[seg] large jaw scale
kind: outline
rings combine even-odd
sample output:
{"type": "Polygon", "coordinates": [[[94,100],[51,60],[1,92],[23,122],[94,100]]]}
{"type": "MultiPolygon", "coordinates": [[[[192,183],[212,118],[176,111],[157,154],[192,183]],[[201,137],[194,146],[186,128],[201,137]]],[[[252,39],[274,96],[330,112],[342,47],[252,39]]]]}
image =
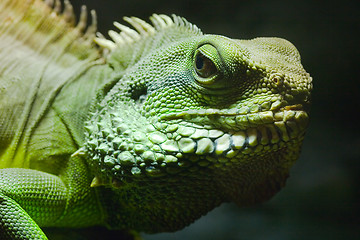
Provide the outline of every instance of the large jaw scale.
{"type": "MultiPolygon", "coordinates": [[[[174,113],[164,114],[160,116],[161,120],[168,122],[179,120],[188,123],[180,123],[188,126],[191,122],[202,126],[193,127],[198,132],[187,137],[194,139],[209,138],[213,140],[213,144],[214,152],[208,152],[223,155],[224,144],[219,144],[220,142],[227,143],[220,140],[230,139],[226,148],[226,152],[233,152],[233,150],[245,149],[257,147],[257,151],[261,150],[262,146],[266,146],[280,142],[287,142],[298,137],[303,135],[308,123],[308,115],[301,104],[285,106],[278,100],[271,103],[267,104],[268,108],[261,111],[254,111],[254,109],[259,109],[259,107],[253,108],[245,107],[228,110],[211,109],[191,110],[174,113]],[[208,133],[204,133],[205,130],[198,129],[208,129],[208,133]],[[199,132],[203,132],[201,135],[199,132]]],[[[194,152],[200,151],[197,148],[194,152]]],[[[247,150],[241,153],[246,154],[247,150]]],[[[200,146],[197,142],[196,147],[200,146]]]]}

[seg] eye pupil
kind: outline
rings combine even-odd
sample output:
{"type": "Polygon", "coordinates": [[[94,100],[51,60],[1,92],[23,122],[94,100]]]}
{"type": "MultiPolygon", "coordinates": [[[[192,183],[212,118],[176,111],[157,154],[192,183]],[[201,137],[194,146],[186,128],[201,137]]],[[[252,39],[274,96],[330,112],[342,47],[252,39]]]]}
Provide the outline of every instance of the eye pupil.
{"type": "Polygon", "coordinates": [[[217,71],[217,69],[214,63],[208,58],[202,54],[203,53],[198,52],[195,58],[195,66],[197,74],[201,77],[206,78],[210,77],[216,73],[217,71]]]}
{"type": "Polygon", "coordinates": [[[201,70],[204,66],[204,59],[198,54],[196,57],[196,68],[197,70],[201,70]]]}

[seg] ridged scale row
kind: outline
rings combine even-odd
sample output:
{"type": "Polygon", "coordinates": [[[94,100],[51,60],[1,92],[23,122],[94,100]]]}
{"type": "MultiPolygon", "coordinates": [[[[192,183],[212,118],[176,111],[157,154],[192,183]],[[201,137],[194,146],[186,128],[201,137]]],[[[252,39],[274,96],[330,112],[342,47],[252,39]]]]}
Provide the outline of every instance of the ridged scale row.
{"type": "Polygon", "coordinates": [[[146,174],[153,176],[160,176],[166,173],[177,173],[188,167],[196,169],[207,166],[218,167],[229,162],[238,160],[240,156],[256,154],[265,148],[277,149],[300,134],[301,125],[306,124],[302,119],[307,119],[306,112],[289,110],[273,114],[273,123],[268,123],[261,126],[239,131],[225,133],[219,129],[211,129],[191,123],[177,122],[176,120],[165,123],[148,124],[144,130],[131,124],[127,117],[121,117],[114,111],[111,117],[111,122],[100,121],[88,129],[89,135],[86,147],[92,158],[92,163],[98,166],[101,170],[106,172],[110,171],[113,175],[123,180],[125,176],[146,174]]]}

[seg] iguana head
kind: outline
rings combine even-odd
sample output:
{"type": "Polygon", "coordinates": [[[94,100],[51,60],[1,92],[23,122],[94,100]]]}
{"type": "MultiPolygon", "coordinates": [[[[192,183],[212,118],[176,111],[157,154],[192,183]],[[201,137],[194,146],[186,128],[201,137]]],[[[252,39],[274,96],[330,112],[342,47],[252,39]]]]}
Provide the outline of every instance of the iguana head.
{"type": "Polygon", "coordinates": [[[298,157],[308,119],[307,113],[312,85],[311,78],[301,65],[299,53],[290,42],[277,38],[259,38],[251,40],[237,40],[215,35],[203,35],[198,28],[180,18],[154,15],[152,19],[152,26],[136,18],[127,18],[137,31],[118,24],[122,34],[109,33],[114,41],[98,39],[99,44],[112,50],[106,60],[114,69],[114,85],[96,105],[87,125],[88,132],[86,147],[95,176],[93,186],[105,185],[109,191],[113,191],[121,209],[119,214],[124,218],[136,210],[136,217],[128,217],[123,226],[151,232],[180,229],[223,202],[232,201],[240,205],[248,205],[268,199],[284,185],[290,168],[298,157]]]}

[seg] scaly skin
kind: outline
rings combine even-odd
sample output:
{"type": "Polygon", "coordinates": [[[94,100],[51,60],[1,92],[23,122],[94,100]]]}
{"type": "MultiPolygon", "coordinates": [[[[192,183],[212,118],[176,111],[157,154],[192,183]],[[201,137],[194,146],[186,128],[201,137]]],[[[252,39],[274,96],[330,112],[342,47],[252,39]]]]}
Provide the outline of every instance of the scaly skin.
{"type": "Polygon", "coordinates": [[[232,201],[241,206],[253,204],[269,199],[284,185],[290,168],[298,157],[308,121],[307,111],[310,104],[311,78],[301,65],[299,53],[290,42],[277,38],[258,38],[251,40],[236,40],[216,35],[205,35],[195,26],[176,16],[152,15],[152,25],[136,18],[124,18],[134,29],[115,24],[123,33],[110,32],[111,40],[94,37],[93,26],[83,35],[84,16],[77,26],[72,26],[69,9],[62,14],[57,13],[40,1],[35,0],[24,7],[23,1],[5,1],[0,8],[5,9],[0,16],[0,30],[3,34],[0,40],[0,113],[0,236],[4,239],[47,239],[38,226],[79,227],[106,224],[109,228],[150,232],[174,231],[182,228],[222,203],[232,201]]]}

